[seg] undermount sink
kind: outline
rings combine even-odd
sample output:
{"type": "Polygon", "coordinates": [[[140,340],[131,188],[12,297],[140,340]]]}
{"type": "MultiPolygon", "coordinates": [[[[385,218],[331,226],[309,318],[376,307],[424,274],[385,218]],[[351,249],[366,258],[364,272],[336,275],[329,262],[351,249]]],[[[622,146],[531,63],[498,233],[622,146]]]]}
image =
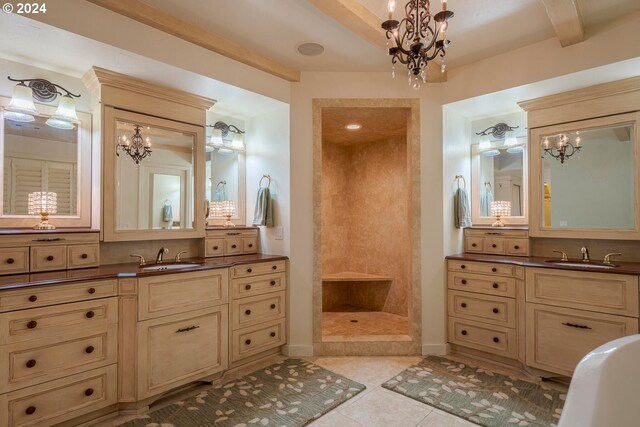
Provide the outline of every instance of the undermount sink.
{"type": "Polygon", "coordinates": [[[146,271],[158,271],[171,270],[182,269],[192,267],[200,266],[200,264],[192,263],[174,263],[172,264],[158,264],[149,266],[141,267],[141,270],[146,271]]]}
{"type": "Polygon", "coordinates": [[[577,261],[550,260],[546,260],[545,262],[554,264],[560,266],[572,267],[587,268],[592,268],[609,269],[617,267],[619,265],[610,263],[606,264],[605,263],[588,261],[587,262],[577,261]]]}

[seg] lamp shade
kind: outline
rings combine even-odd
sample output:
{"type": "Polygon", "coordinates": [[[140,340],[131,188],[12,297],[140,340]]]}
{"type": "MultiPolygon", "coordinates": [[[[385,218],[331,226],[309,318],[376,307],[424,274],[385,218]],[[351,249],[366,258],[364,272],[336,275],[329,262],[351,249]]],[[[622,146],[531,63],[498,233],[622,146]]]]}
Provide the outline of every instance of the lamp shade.
{"type": "Polygon", "coordinates": [[[511,201],[492,201],[490,204],[491,216],[511,216],[511,201]]]}
{"type": "Polygon", "coordinates": [[[481,135],[478,148],[480,152],[481,151],[489,150],[491,148],[491,144],[488,135],[481,135]]]}
{"type": "Polygon", "coordinates": [[[224,147],[224,143],[222,137],[222,131],[219,129],[213,128],[212,131],[211,137],[209,143],[212,146],[216,148],[224,147]]]}
{"type": "Polygon", "coordinates": [[[244,139],[243,134],[239,133],[235,133],[233,139],[231,146],[231,148],[237,151],[245,151],[244,139]]]}
{"type": "Polygon", "coordinates": [[[57,193],[53,192],[33,192],[28,194],[28,215],[39,215],[43,213],[52,214],[57,213],[57,193]]]}
{"type": "Polygon", "coordinates": [[[31,88],[21,83],[14,86],[12,98],[9,104],[6,108],[5,117],[10,120],[20,122],[31,122],[35,120],[33,116],[38,114],[33,101],[33,92],[31,88]]]}
{"type": "Polygon", "coordinates": [[[73,129],[79,121],[76,112],[75,100],[70,95],[66,95],[61,97],[59,104],[56,111],[46,122],[47,125],[55,128],[64,129],[73,129]]]}

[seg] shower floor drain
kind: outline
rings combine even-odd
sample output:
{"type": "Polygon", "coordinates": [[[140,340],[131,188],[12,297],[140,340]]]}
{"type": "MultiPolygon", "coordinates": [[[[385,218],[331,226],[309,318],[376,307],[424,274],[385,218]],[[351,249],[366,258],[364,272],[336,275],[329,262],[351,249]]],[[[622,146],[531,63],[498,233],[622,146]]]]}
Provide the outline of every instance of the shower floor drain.
{"type": "Polygon", "coordinates": [[[357,323],[360,321],[353,319],[349,321],[352,323],[357,323]]]}

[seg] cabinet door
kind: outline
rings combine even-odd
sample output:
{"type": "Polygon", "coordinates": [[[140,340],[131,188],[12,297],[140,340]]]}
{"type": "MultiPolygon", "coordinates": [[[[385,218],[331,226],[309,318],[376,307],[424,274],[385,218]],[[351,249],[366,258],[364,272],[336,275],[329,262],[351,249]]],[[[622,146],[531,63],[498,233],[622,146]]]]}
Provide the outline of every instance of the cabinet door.
{"type": "Polygon", "coordinates": [[[568,376],[572,375],[573,371],[580,360],[591,351],[603,344],[612,340],[638,332],[638,320],[634,318],[597,313],[580,310],[562,308],[528,303],[526,307],[527,320],[526,357],[527,365],[568,376]]]}
{"type": "Polygon", "coordinates": [[[138,324],[138,401],[190,382],[204,378],[227,368],[228,364],[228,305],[140,322],[138,324]]]}

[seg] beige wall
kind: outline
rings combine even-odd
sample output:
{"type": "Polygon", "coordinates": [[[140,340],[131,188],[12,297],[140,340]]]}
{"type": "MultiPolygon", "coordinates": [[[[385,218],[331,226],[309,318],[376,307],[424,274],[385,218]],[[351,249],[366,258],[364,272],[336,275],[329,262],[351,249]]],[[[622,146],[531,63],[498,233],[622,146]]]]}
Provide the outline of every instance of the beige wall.
{"type": "Polygon", "coordinates": [[[346,271],[391,277],[392,281],[384,302],[383,310],[392,313],[404,316],[408,315],[411,277],[411,257],[410,212],[411,198],[408,178],[407,157],[407,142],[405,138],[366,143],[348,144],[323,143],[322,176],[322,237],[323,275],[346,271]]]}

